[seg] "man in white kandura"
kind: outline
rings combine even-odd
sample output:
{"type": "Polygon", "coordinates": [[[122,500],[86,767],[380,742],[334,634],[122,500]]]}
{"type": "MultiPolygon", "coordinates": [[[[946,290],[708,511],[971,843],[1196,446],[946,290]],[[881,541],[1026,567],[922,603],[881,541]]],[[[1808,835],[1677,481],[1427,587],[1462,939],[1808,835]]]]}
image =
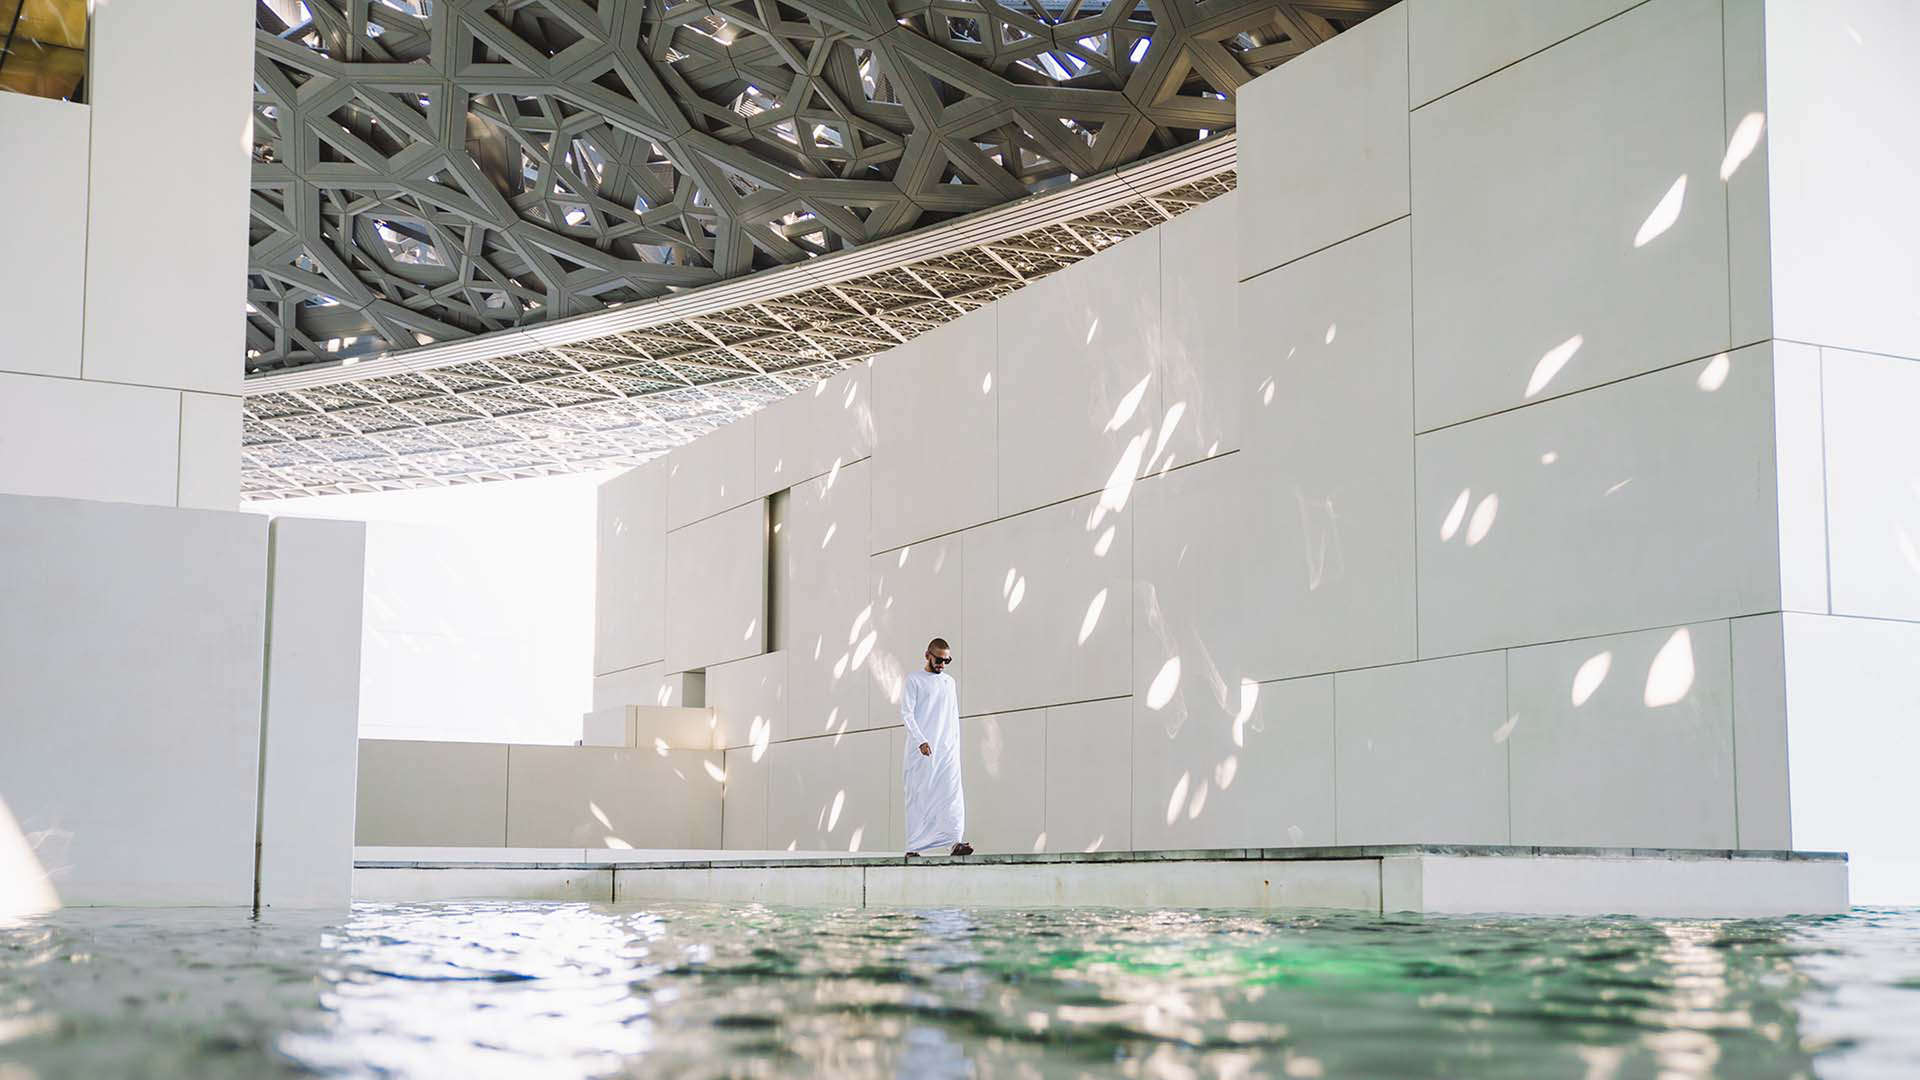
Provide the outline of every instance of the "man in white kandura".
{"type": "Polygon", "coordinates": [[[925,669],[908,674],[902,689],[900,709],[907,736],[904,763],[906,851],[909,856],[946,848],[951,855],[971,855],[974,849],[963,840],[965,811],[961,777],[959,725],[956,685],[944,669],[955,661],[945,639],[935,638],[927,645],[925,669]]]}

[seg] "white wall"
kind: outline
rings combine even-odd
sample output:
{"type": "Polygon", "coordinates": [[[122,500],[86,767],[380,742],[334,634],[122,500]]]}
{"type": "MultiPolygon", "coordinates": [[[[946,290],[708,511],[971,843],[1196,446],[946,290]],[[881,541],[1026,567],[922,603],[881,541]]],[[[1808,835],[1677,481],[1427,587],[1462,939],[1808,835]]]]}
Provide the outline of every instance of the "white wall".
{"type": "Polygon", "coordinates": [[[0,792],[13,840],[23,839],[61,904],[238,905],[329,906],[347,902],[351,864],[360,548],[358,527],[329,522],[268,521],[255,515],[6,495],[0,503],[0,792]]]}
{"type": "Polygon", "coordinates": [[[593,708],[595,490],[606,474],[583,475],[402,492],[336,496],[248,504],[252,511],[368,522],[361,679],[361,734],[368,737],[571,744],[580,737],[581,715],[593,708]]]}
{"type": "MultiPolygon", "coordinates": [[[[872,462],[840,461],[837,483],[870,504],[813,512],[804,478],[761,474],[758,496],[792,486],[785,559],[771,578],[806,611],[775,649],[707,669],[743,785],[728,792],[727,844],[848,848],[849,825],[877,822],[876,784],[898,801],[897,681],[935,633],[955,645],[972,838],[984,851],[1423,842],[1718,848],[1860,843],[1885,857],[1895,840],[1853,824],[1895,790],[1878,780],[1835,802],[1849,753],[1818,716],[1865,693],[1879,716],[1910,709],[1894,690],[1837,690],[1836,658],[1779,613],[1808,611],[1834,623],[1920,625],[1920,451],[1904,418],[1920,414],[1915,361],[1769,337],[1773,318],[1820,303],[1783,299],[1777,215],[1840,212],[1782,192],[1782,180],[1886,199],[1835,163],[1757,136],[1748,114],[1768,104],[1833,118],[1769,73],[1809,5],[1677,0],[1462,5],[1410,0],[1242,89],[1238,191],[873,360],[872,462]],[[827,523],[866,528],[865,607],[848,586],[864,569],[818,543],[827,523]],[[836,694],[865,666],[868,733],[836,694]]],[[[823,391],[669,459],[709,493],[751,440],[758,461],[826,459],[800,447],[800,415],[823,391]]],[[[1886,58],[1840,81],[1876,119],[1903,96],[1897,45],[1913,23],[1860,0],[1886,58]]],[[[1894,176],[1920,143],[1888,116],[1866,133],[1894,176]]],[[[1913,665],[1891,630],[1862,652],[1885,675],[1913,665]]],[[[742,559],[738,589],[767,569],[742,559]]],[[[1858,271],[1829,265],[1829,292],[1858,271]]]]}
{"type": "Polygon", "coordinates": [[[9,149],[0,165],[0,203],[16,209],[0,272],[0,492],[230,510],[237,507],[251,102],[252,30],[246,11],[209,0],[158,7],[136,4],[102,5],[91,20],[87,105],[0,94],[0,139],[9,149]]]}
{"type": "Polygon", "coordinates": [[[350,904],[360,695],[360,651],[367,529],[361,523],[280,517],[270,523],[272,586],[269,598],[261,758],[260,856],[257,901],[263,907],[344,907],[350,904]]]}

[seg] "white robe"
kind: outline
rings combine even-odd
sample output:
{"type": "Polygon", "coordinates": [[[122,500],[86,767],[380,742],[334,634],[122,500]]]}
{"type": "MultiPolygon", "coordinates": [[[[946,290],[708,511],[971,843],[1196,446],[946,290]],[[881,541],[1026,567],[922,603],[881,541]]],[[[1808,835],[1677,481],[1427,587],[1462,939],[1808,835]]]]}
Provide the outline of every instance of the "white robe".
{"type": "Polygon", "coordinates": [[[956,685],[950,675],[919,670],[908,674],[901,693],[900,715],[907,732],[903,765],[905,792],[906,851],[926,851],[949,848],[963,840],[965,814],[961,775],[959,725],[956,685]],[[931,756],[922,755],[918,747],[924,742],[931,747],[931,756]]]}

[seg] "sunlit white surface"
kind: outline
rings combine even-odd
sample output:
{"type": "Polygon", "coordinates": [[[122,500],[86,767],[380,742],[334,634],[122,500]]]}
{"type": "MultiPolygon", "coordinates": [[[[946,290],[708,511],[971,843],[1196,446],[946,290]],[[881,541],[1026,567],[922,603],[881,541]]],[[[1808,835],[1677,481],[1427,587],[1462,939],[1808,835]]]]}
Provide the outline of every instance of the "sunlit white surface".
{"type": "Polygon", "coordinates": [[[578,475],[457,487],[289,500],[247,506],[255,512],[368,521],[367,582],[362,662],[361,731],[367,737],[570,743],[579,737],[580,715],[592,708],[596,488],[611,474],[578,475]]]}

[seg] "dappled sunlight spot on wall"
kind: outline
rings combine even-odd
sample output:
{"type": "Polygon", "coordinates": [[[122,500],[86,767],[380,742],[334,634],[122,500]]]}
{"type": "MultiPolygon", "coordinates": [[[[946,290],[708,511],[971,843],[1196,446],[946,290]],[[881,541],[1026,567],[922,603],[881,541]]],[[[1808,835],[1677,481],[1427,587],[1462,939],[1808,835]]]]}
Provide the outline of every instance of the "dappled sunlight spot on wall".
{"type": "Polygon", "coordinates": [[[1172,698],[1180,683],[1181,671],[1181,657],[1175,656],[1168,659],[1162,666],[1150,684],[1146,700],[1147,707],[1151,710],[1157,711],[1165,707],[1172,698]]]}
{"type": "Polygon", "coordinates": [[[670,747],[666,740],[660,737],[656,737],[654,741],[654,748],[658,756],[665,757],[669,756],[670,747]]]}
{"type": "Polygon", "coordinates": [[[1031,847],[1031,852],[1038,853],[1046,851],[1047,847],[1047,833],[1043,831],[1038,833],[1031,847]]]}
{"type": "Polygon", "coordinates": [[[1489,493],[1477,504],[1469,521],[1465,542],[1468,547],[1476,546],[1487,536],[1497,517],[1499,506],[1499,498],[1497,493],[1489,493]]]}
{"type": "Polygon", "coordinates": [[[723,785],[727,778],[726,771],[709,759],[703,762],[704,770],[712,781],[723,785]]]}
{"type": "Polygon", "coordinates": [[[1237,755],[1230,754],[1220,763],[1215,767],[1214,778],[1215,785],[1222,791],[1229,789],[1237,775],[1239,760],[1237,755]]]}
{"type": "Polygon", "coordinates": [[[857,615],[853,621],[847,639],[850,645],[858,639],[862,628],[873,615],[873,607],[870,602],[857,615]]]}
{"type": "Polygon", "coordinates": [[[1570,690],[1570,703],[1577,708],[1583,706],[1601,686],[1610,671],[1612,660],[1612,651],[1602,651],[1583,662],[1574,675],[1570,690]]]}
{"type": "Polygon", "coordinates": [[[1634,238],[1634,248],[1643,247],[1666,232],[1676,223],[1683,208],[1688,175],[1682,174],[1676,179],[1640,226],[1634,238]]]}
{"type": "Polygon", "coordinates": [[[826,830],[830,832],[836,828],[846,802],[846,792],[843,788],[837,791],[832,801],[830,810],[827,816],[826,830]]]}
{"type": "Polygon", "coordinates": [[[1178,818],[1187,801],[1191,780],[1190,773],[1184,770],[1172,789],[1165,813],[1165,824],[1171,826],[1178,818]]]}
{"type": "Polygon", "coordinates": [[[1547,451],[1540,456],[1540,463],[1544,466],[1549,466],[1555,464],[1559,458],[1557,451],[1547,451]]]}
{"type": "Polygon", "coordinates": [[[1610,496],[1622,490],[1632,483],[1634,478],[1629,477],[1619,481],[1607,488],[1603,495],[1610,496]]]}
{"type": "Polygon", "coordinates": [[[1510,715],[1504,724],[1494,730],[1491,740],[1496,744],[1504,743],[1510,738],[1516,728],[1519,721],[1519,714],[1515,713],[1510,715]]]}
{"type": "Polygon", "coordinates": [[[4,799],[0,797],[0,928],[12,921],[44,914],[59,909],[61,902],[38,855],[39,842],[23,833],[4,799]]]}
{"type": "Polygon", "coordinates": [[[755,715],[750,726],[750,761],[756,763],[763,758],[770,744],[770,721],[759,715],[755,715]]]}
{"type": "Polygon", "coordinates": [[[1093,555],[1097,558],[1104,558],[1111,547],[1117,531],[1116,526],[1109,525],[1096,541],[1092,550],[1093,555]]]}
{"type": "Polygon", "coordinates": [[[1109,513],[1124,510],[1137,478],[1150,432],[1142,431],[1131,439],[1115,464],[1103,487],[1100,497],[1090,514],[1086,530],[1090,532],[1099,527],[1109,513]]]}
{"type": "MultiPolygon", "coordinates": [[[[1243,677],[1240,686],[1240,698],[1239,707],[1232,724],[1231,735],[1234,745],[1243,748],[1245,744],[1245,734],[1249,721],[1254,715],[1260,692],[1259,683],[1250,678],[1243,677]]],[[[1223,788],[1228,785],[1222,783],[1223,788]]]]}
{"type": "Polygon", "coordinates": [[[1450,541],[1457,533],[1464,520],[1471,494],[1471,489],[1463,489],[1453,502],[1441,525],[1439,534],[1442,542],[1450,541]]]}
{"type": "Polygon", "coordinates": [[[1643,694],[1643,703],[1650,708],[1658,708],[1674,704],[1684,699],[1690,692],[1695,680],[1695,666],[1690,634],[1687,628],[1683,627],[1674,631],[1656,654],[1649,667],[1643,694]]]}
{"type": "Polygon", "coordinates": [[[1106,839],[1104,833],[1095,835],[1097,836],[1083,849],[1083,853],[1092,853],[1101,850],[1106,839]]]}
{"type": "Polygon", "coordinates": [[[743,640],[750,640],[757,628],[757,618],[749,620],[743,633],[743,640]]]}
{"type": "Polygon", "coordinates": [[[1189,800],[1186,812],[1187,820],[1196,820],[1203,811],[1209,794],[1210,788],[1209,782],[1203,778],[1189,800]]]}
{"type": "Polygon", "coordinates": [[[1108,596],[1108,588],[1101,588],[1091,600],[1084,615],[1077,638],[1076,644],[1083,647],[1097,626],[1108,596]]]}
{"type": "Polygon", "coordinates": [[[1702,369],[1696,381],[1697,388],[1706,392],[1718,391],[1724,384],[1730,372],[1731,358],[1727,353],[1721,353],[1712,358],[1702,369]]]}
{"type": "Polygon", "coordinates": [[[1161,455],[1166,449],[1168,442],[1184,416],[1187,407],[1185,401],[1179,401],[1170,406],[1163,418],[1152,454],[1148,459],[1148,470],[1152,469],[1155,462],[1159,461],[1161,455]]]}
{"type": "Polygon", "coordinates": [[[1584,345],[1584,335],[1574,334],[1566,340],[1546,351],[1537,362],[1530,376],[1524,392],[1524,397],[1530,399],[1538,395],[1565,366],[1584,345]]]}
{"type": "Polygon", "coordinates": [[[1141,378],[1120,400],[1103,430],[1108,433],[1118,430],[1129,422],[1137,410],[1152,380],[1150,373],[1141,378]]]}
{"type": "Polygon", "coordinates": [[[1334,342],[1337,335],[1337,324],[1330,322],[1324,334],[1323,344],[1330,345],[1334,342]]]}
{"type": "Polygon", "coordinates": [[[865,826],[859,826],[854,829],[850,837],[848,848],[849,853],[855,853],[860,851],[863,838],[865,826]]]}
{"type": "Polygon", "coordinates": [[[1758,146],[1765,126],[1765,114],[1761,112],[1750,112],[1743,117],[1733,132],[1719,170],[1719,177],[1723,182],[1729,180],[1758,146]]]}
{"type": "Polygon", "coordinates": [[[982,395],[992,392],[993,373],[989,370],[983,377],[981,388],[982,395]]]}
{"type": "Polygon", "coordinates": [[[837,522],[832,522],[826,529],[819,546],[823,550],[827,548],[833,539],[837,531],[837,522]]]}
{"type": "Polygon", "coordinates": [[[1020,576],[1014,583],[1007,598],[1007,611],[1011,613],[1018,609],[1024,598],[1026,591],[1026,580],[1025,576],[1020,576]]]}

